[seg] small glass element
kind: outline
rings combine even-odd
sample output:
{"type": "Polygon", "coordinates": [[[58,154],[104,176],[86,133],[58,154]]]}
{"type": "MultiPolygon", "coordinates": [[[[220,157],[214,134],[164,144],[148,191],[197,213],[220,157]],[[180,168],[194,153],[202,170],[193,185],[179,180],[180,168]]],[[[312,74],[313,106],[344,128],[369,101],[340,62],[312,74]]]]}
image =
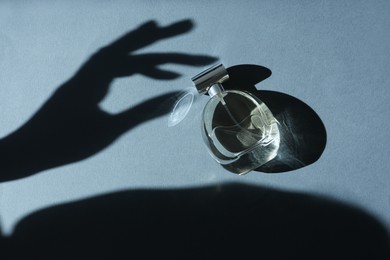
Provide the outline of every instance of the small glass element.
{"type": "Polygon", "coordinates": [[[255,96],[248,92],[237,90],[224,90],[221,83],[229,79],[228,74],[222,63],[209,69],[192,78],[200,94],[209,93],[210,99],[203,110],[202,125],[202,135],[212,157],[225,168],[230,171],[237,174],[244,174],[266,163],[274,158],[277,154],[279,147],[280,139],[277,121],[267,106],[255,96]]]}
{"type": "Polygon", "coordinates": [[[180,93],[175,103],[172,111],[169,117],[168,122],[168,127],[170,127],[174,126],[178,124],[185,118],[191,107],[194,100],[194,94],[192,90],[188,89],[180,93]]]}

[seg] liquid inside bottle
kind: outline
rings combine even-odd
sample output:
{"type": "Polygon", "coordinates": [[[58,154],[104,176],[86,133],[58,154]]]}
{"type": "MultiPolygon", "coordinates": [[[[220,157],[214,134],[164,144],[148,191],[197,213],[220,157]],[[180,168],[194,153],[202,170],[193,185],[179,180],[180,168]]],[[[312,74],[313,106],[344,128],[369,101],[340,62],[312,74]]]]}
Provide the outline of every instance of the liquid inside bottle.
{"type": "Polygon", "coordinates": [[[263,102],[253,95],[249,93],[237,90],[222,91],[211,98],[204,109],[203,116],[202,130],[203,136],[212,156],[217,161],[227,169],[232,172],[239,174],[244,174],[260,166],[273,159],[277,154],[279,147],[280,140],[277,122],[269,109],[263,102]]]}

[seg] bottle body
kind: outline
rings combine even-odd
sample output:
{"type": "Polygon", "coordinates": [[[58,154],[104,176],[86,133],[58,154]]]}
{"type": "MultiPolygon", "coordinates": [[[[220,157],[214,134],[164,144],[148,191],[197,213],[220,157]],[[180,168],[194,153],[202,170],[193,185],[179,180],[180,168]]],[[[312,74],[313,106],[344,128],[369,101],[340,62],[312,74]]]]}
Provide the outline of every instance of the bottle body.
{"type": "Polygon", "coordinates": [[[247,92],[236,90],[227,90],[219,93],[211,98],[207,104],[203,112],[202,129],[202,135],[211,155],[214,159],[228,170],[237,174],[244,174],[260,166],[273,159],[277,154],[279,147],[280,139],[279,132],[276,120],[269,109],[263,102],[253,95],[247,92]]]}

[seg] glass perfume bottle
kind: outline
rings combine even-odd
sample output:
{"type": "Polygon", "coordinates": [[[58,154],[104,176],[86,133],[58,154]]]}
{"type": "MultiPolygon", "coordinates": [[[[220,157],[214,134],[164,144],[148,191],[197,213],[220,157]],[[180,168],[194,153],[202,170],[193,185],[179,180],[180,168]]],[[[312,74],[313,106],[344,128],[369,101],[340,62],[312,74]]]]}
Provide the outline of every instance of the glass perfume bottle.
{"type": "Polygon", "coordinates": [[[245,174],[252,170],[257,168],[271,160],[276,156],[279,148],[280,139],[277,121],[269,109],[262,101],[252,94],[248,92],[239,90],[224,90],[222,83],[230,78],[227,71],[221,63],[206,70],[191,79],[200,94],[208,93],[210,99],[204,109],[202,119],[202,135],[212,157],[225,168],[230,171],[237,174],[245,174]]]}

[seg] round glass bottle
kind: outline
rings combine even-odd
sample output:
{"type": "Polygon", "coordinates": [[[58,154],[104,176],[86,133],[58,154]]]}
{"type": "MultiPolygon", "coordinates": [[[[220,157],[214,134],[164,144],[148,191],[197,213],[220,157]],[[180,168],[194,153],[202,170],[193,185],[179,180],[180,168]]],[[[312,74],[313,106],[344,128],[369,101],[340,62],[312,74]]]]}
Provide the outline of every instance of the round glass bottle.
{"type": "Polygon", "coordinates": [[[203,93],[208,92],[210,99],[204,109],[202,119],[202,135],[212,157],[225,168],[230,171],[237,174],[244,174],[266,163],[275,157],[279,148],[280,138],[277,122],[272,113],[264,103],[251,93],[239,90],[224,90],[221,83],[229,79],[226,69],[221,65],[217,65],[203,72],[192,79],[197,87],[199,93],[203,93]]]}

